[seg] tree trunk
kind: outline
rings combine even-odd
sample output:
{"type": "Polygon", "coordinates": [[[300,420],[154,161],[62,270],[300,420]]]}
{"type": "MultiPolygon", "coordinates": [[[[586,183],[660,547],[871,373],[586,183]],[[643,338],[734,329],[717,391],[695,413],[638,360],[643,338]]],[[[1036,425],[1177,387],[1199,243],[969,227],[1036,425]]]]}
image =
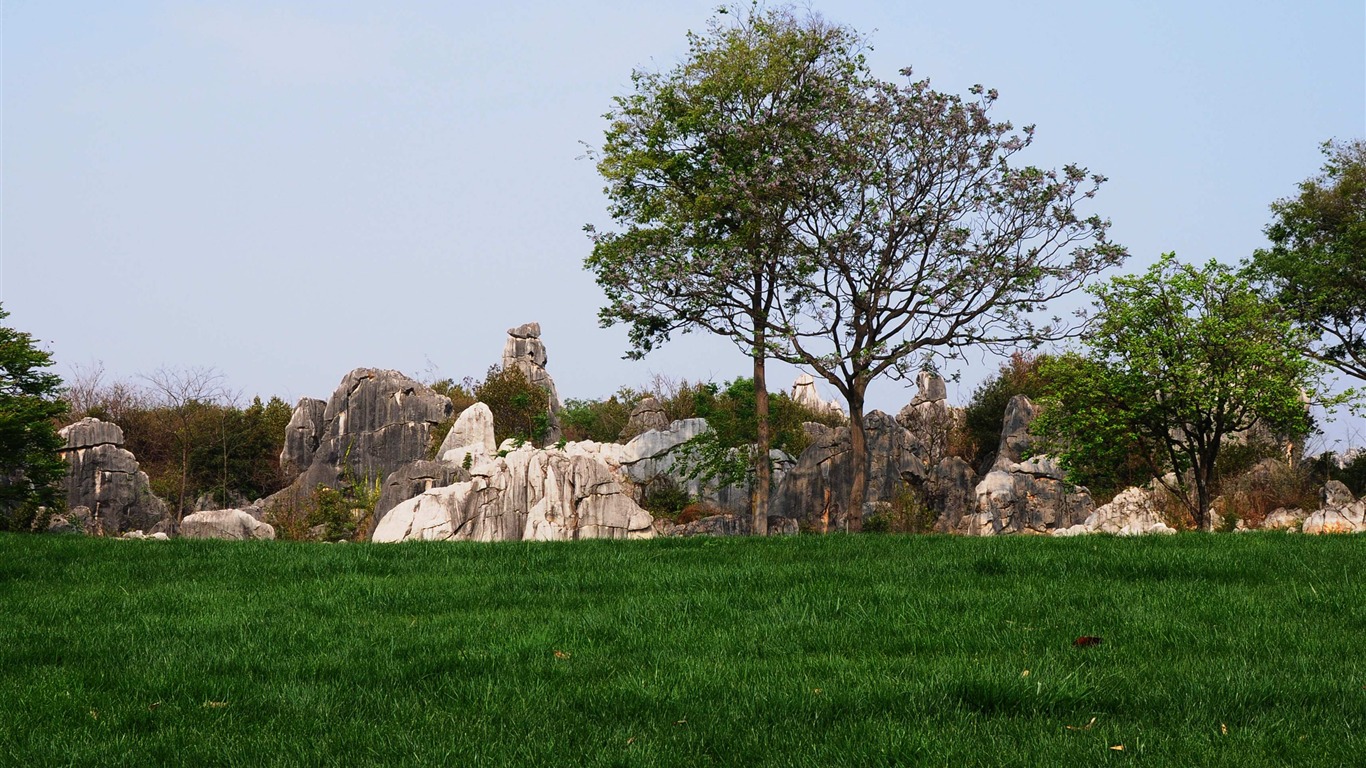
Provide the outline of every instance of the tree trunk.
{"type": "Polygon", "coordinates": [[[864,429],[864,390],[858,389],[849,396],[850,419],[852,476],[851,486],[846,514],[847,527],[850,532],[861,532],[863,507],[866,497],[868,466],[866,435],[864,429]]]}
{"type": "Polygon", "coordinates": [[[761,329],[756,335],[756,344],[753,353],[753,376],[756,400],[757,440],[755,463],[755,480],[752,501],[752,529],[755,536],[767,536],[767,522],[771,481],[771,463],[769,457],[771,445],[769,414],[769,396],[766,383],[764,335],[761,329]]]}

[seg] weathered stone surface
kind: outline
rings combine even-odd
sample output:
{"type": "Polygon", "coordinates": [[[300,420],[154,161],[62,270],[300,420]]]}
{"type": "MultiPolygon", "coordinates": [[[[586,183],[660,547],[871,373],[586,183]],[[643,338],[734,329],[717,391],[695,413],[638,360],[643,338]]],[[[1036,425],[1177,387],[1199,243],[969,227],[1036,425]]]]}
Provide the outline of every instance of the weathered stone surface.
{"type": "Polygon", "coordinates": [[[1038,408],[1025,395],[1016,395],[1009,401],[1004,416],[1000,440],[993,470],[1008,470],[1010,465],[1019,463],[1032,447],[1033,441],[1028,432],[1029,426],[1038,414],[1038,408]]]}
{"type": "Polygon", "coordinates": [[[284,445],[279,460],[282,473],[285,478],[292,480],[309,467],[324,432],[324,418],[327,407],[326,401],[310,398],[301,398],[296,405],[286,430],[284,445]]]}
{"type": "Polygon", "coordinates": [[[649,396],[639,401],[633,409],[627,424],[621,432],[621,437],[628,440],[647,431],[667,429],[670,423],[663,405],[655,397],[649,396]]]}
{"type": "Polygon", "coordinates": [[[509,329],[502,357],[503,368],[519,368],[530,383],[547,390],[549,425],[546,437],[546,444],[552,444],[560,440],[562,435],[559,417],[562,406],[553,380],[545,367],[549,359],[542,338],[539,323],[532,322],[509,329]]]}
{"type": "Polygon", "coordinates": [[[897,414],[896,421],[912,434],[919,446],[916,451],[928,464],[933,465],[948,456],[950,437],[952,432],[965,417],[962,409],[951,408],[947,402],[946,386],[944,380],[936,374],[922,370],[917,377],[918,394],[897,414]]]}
{"type": "Polygon", "coordinates": [[[1117,495],[1111,502],[1096,509],[1084,522],[1053,531],[1054,535],[1064,536],[1097,533],[1109,533],[1123,536],[1146,534],[1168,534],[1176,532],[1165,524],[1154,500],[1152,491],[1143,488],[1131,487],[1117,495]]]}
{"type": "Polygon", "coordinates": [[[227,499],[223,500],[218,499],[216,493],[211,491],[203,494],[196,498],[193,507],[193,511],[206,511],[227,508],[233,508],[244,509],[251,505],[251,501],[237,491],[229,491],[227,499]]]}
{"type": "Polygon", "coordinates": [[[450,417],[453,408],[449,398],[396,371],[361,368],[348,373],[327,403],[317,445],[307,469],[287,488],[266,501],[303,500],[319,485],[338,488],[348,477],[351,481],[373,483],[389,475],[405,464],[426,458],[432,427],[450,417]]]}
{"type": "Polygon", "coordinates": [[[458,466],[464,466],[466,457],[470,455],[470,464],[472,465],[493,455],[497,451],[492,411],[485,403],[477,402],[461,412],[436,453],[443,461],[450,462],[458,466]]]}
{"type": "Polygon", "coordinates": [[[1322,508],[1309,515],[1303,522],[1301,530],[1307,534],[1355,533],[1366,532],[1366,501],[1356,501],[1348,488],[1339,481],[1329,481],[1324,487],[1321,493],[1324,504],[1322,508]]]}
{"type": "Polygon", "coordinates": [[[590,538],[647,538],[653,536],[653,518],[629,498],[606,465],[582,455],[525,447],[474,468],[472,480],[432,489],[401,503],[386,513],[374,532],[373,541],[390,542],[414,539],[495,541],[504,540],[560,540],[590,538]]]}
{"type": "Polygon", "coordinates": [[[471,481],[471,474],[459,465],[444,461],[419,460],[403,465],[388,476],[385,480],[371,520],[372,530],[385,513],[401,502],[411,499],[432,488],[448,486],[458,482],[471,481]]]}
{"type": "Polygon", "coordinates": [[[925,482],[926,501],[938,514],[935,524],[935,530],[941,532],[966,532],[970,526],[964,521],[976,513],[976,487],[978,483],[977,475],[966,461],[956,456],[950,456],[941,460],[930,472],[925,482]]]}
{"type": "MultiPolygon", "coordinates": [[[[851,436],[846,426],[825,433],[807,447],[777,488],[770,509],[773,514],[793,518],[821,531],[843,529],[848,513],[840,506],[846,504],[852,483],[851,436]]],[[[897,490],[906,482],[919,482],[925,475],[925,464],[915,453],[918,446],[912,435],[887,414],[873,410],[864,419],[868,450],[868,479],[865,513],[878,503],[891,501],[897,490]]]]}
{"type": "Polygon", "coordinates": [[[1298,531],[1309,515],[1305,510],[1297,509],[1278,508],[1267,515],[1262,527],[1266,530],[1279,530],[1298,531]]]}
{"type": "Polygon", "coordinates": [[[791,399],[817,413],[844,417],[844,412],[839,403],[822,399],[817,391],[814,377],[807,373],[801,373],[796,378],[790,392],[791,399]]]}
{"type": "Polygon", "coordinates": [[[196,512],[186,516],[180,521],[179,532],[180,537],[194,539],[219,539],[236,540],[259,539],[275,539],[275,532],[272,526],[258,520],[246,511],[238,509],[226,509],[196,512]]]}
{"type": "Polygon", "coordinates": [[[92,512],[87,506],[79,506],[67,509],[64,513],[52,515],[49,519],[45,531],[51,533],[90,534],[96,532],[92,512]]]}
{"type": "Polygon", "coordinates": [[[122,448],[123,433],[117,425],[91,418],[87,418],[61,429],[60,433],[68,447],[61,453],[68,463],[68,471],[64,480],[68,510],[83,507],[91,511],[91,529],[107,535],[116,535],[133,529],[148,530],[167,515],[166,504],[152,493],[146,474],[140,471],[137,460],[132,453],[122,448]]]}

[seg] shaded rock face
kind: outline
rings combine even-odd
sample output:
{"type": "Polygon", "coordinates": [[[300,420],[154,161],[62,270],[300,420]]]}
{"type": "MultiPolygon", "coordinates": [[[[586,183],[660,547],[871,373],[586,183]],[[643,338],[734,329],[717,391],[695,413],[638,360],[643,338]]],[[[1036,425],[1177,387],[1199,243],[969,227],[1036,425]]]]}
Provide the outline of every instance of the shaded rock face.
{"type": "MultiPolygon", "coordinates": [[[[848,427],[840,428],[812,434],[816,437],[786,474],[773,496],[770,510],[772,514],[797,520],[821,531],[843,529],[848,512],[840,507],[846,503],[852,484],[851,436],[848,427]]],[[[898,488],[905,482],[919,482],[925,475],[925,464],[916,454],[917,444],[913,436],[890,416],[880,411],[872,411],[864,418],[868,449],[868,479],[866,506],[891,501],[898,488]]]]}
{"type": "Polygon", "coordinates": [[[296,405],[286,430],[284,445],[279,460],[281,469],[284,477],[291,480],[308,468],[318,447],[324,428],[324,416],[328,402],[312,398],[301,398],[296,405]]]}
{"type": "MultiPolygon", "coordinates": [[[[272,499],[284,495],[296,499],[304,498],[317,486],[339,487],[346,475],[358,481],[370,482],[387,477],[403,465],[426,458],[432,427],[450,417],[453,407],[448,398],[396,371],[361,368],[348,373],[326,405],[322,415],[317,444],[306,469],[289,487],[272,499]]],[[[303,411],[311,413],[312,405],[307,405],[303,411]]]]}
{"type": "Polygon", "coordinates": [[[622,438],[629,439],[648,431],[667,429],[670,423],[664,407],[660,401],[652,396],[647,396],[637,403],[630,415],[628,421],[621,434],[622,438]]]}
{"type": "Polygon", "coordinates": [[[1028,432],[1029,426],[1038,414],[1038,407],[1025,395],[1016,395],[1008,402],[1003,421],[1000,441],[993,470],[1006,470],[1012,465],[1020,462],[1033,445],[1033,441],[1028,432]]]}
{"type": "Polygon", "coordinates": [[[548,445],[560,440],[562,435],[559,417],[562,406],[553,380],[545,368],[548,358],[544,343],[540,340],[541,330],[539,323],[532,322],[509,329],[502,357],[503,368],[517,367],[522,372],[530,383],[546,390],[548,395],[548,413],[550,423],[545,440],[548,445]]]}
{"type": "Polygon", "coordinates": [[[928,465],[933,466],[948,456],[950,434],[964,417],[962,409],[953,408],[948,405],[945,381],[935,373],[923,371],[917,375],[917,395],[897,413],[896,421],[913,435],[917,444],[916,452],[928,465]]]}
{"type": "Polygon", "coordinates": [[[384,515],[372,536],[377,543],[410,540],[464,540],[487,541],[528,540],[562,540],[596,538],[648,538],[653,536],[653,518],[630,499],[605,464],[583,455],[526,447],[472,468],[472,480],[432,489],[401,503],[384,515]]]}
{"type": "Polygon", "coordinates": [[[275,532],[272,526],[259,520],[247,511],[239,509],[226,509],[196,512],[186,516],[181,521],[179,528],[179,536],[183,538],[198,539],[219,539],[236,540],[259,539],[275,539],[275,532]]]}
{"type": "Polygon", "coordinates": [[[443,461],[418,460],[404,465],[388,476],[385,480],[371,520],[371,533],[385,513],[402,502],[413,498],[431,489],[471,480],[469,472],[457,464],[443,461]]]}
{"type": "Polygon", "coordinates": [[[89,509],[90,523],[79,525],[95,533],[113,535],[132,530],[149,530],[167,516],[167,505],[151,492],[147,475],[141,471],[134,455],[122,447],[124,440],[122,430],[115,424],[92,418],[87,418],[61,429],[59,433],[66,441],[62,453],[68,464],[68,472],[64,480],[68,510],[89,509]]]}
{"type": "Polygon", "coordinates": [[[49,533],[60,533],[89,534],[95,532],[94,519],[90,509],[83,506],[69,508],[61,514],[55,514],[50,517],[45,530],[49,533]]]}
{"type": "Polygon", "coordinates": [[[931,470],[924,484],[929,506],[939,513],[933,528],[937,531],[947,533],[964,531],[965,520],[976,513],[976,488],[979,478],[966,461],[955,455],[943,459],[931,470]]]}

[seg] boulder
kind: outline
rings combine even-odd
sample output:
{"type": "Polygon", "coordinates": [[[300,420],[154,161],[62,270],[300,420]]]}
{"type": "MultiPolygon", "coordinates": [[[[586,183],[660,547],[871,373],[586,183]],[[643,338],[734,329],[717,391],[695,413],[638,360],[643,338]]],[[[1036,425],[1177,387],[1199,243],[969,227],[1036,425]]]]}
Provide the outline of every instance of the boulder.
{"type": "Polygon", "coordinates": [[[497,452],[492,411],[485,403],[477,402],[461,412],[436,453],[444,461],[459,466],[465,466],[466,456],[470,458],[471,465],[486,459],[497,452]]]}
{"type": "Polygon", "coordinates": [[[87,507],[83,506],[71,507],[64,512],[50,516],[45,529],[49,533],[60,533],[89,534],[96,532],[92,511],[87,507]]]}
{"type": "Polygon", "coordinates": [[[272,526],[258,520],[246,511],[238,509],[225,509],[196,512],[186,516],[180,521],[179,532],[180,537],[192,539],[217,539],[236,540],[259,539],[275,539],[275,532],[272,526]]]}
{"type": "Polygon", "coordinates": [[[533,322],[509,329],[502,356],[503,369],[518,368],[530,383],[546,390],[548,397],[548,407],[549,425],[545,439],[547,445],[558,442],[562,435],[559,417],[562,406],[553,380],[545,368],[548,361],[545,345],[541,340],[541,329],[538,323],[533,322]]]}
{"type": "Polygon", "coordinates": [[[324,431],[324,417],[327,407],[327,402],[312,398],[301,398],[296,405],[286,430],[284,444],[279,460],[282,473],[286,479],[293,480],[310,466],[324,431]]]}
{"type": "Polygon", "coordinates": [[[1120,493],[1108,503],[1098,508],[1081,523],[1069,526],[1061,526],[1051,533],[1062,536],[1097,533],[1109,533],[1124,536],[1146,534],[1168,534],[1176,532],[1165,524],[1156,504],[1151,490],[1137,487],[1131,487],[1120,493]]]}
{"type": "Polygon", "coordinates": [[[1308,513],[1300,509],[1278,508],[1269,513],[1263,523],[1262,528],[1266,530],[1277,530],[1298,531],[1308,516],[1308,513]]]}
{"type": "Polygon", "coordinates": [[[647,396],[637,403],[630,414],[627,425],[622,430],[621,437],[628,440],[647,431],[667,429],[670,423],[663,405],[660,401],[651,396],[647,396]]]}
{"type": "Polygon", "coordinates": [[[1347,486],[1338,481],[1328,481],[1322,491],[1323,507],[1308,516],[1303,522],[1301,529],[1303,533],[1310,534],[1353,533],[1366,532],[1366,501],[1356,501],[1347,486]]]}
{"type": "Polygon", "coordinates": [[[572,455],[566,451],[538,449],[527,446],[474,468],[472,480],[432,489],[399,504],[385,514],[374,531],[374,542],[392,542],[416,539],[494,541],[511,540],[561,540],[595,538],[647,538],[653,536],[653,518],[627,496],[607,466],[584,455],[572,455]]]}
{"type": "Polygon", "coordinates": [[[917,452],[932,466],[948,455],[951,433],[964,417],[963,410],[948,406],[945,381],[934,372],[922,371],[917,376],[917,393],[910,403],[903,407],[896,417],[898,423],[912,433],[921,447],[917,452]]]}
{"type": "Polygon", "coordinates": [[[1329,480],[1321,490],[1320,494],[1323,507],[1344,507],[1353,503],[1356,499],[1346,485],[1336,480],[1329,480]]]}
{"type": "Polygon", "coordinates": [[[714,537],[748,535],[751,531],[751,525],[746,516],[732,513],[725,513],[705,517],[685,523],[675,523],[665,520],[656,520],[654,524],[655,530],[659,536],[670,537],[710,536],[714,537]]]}
{"type": "Polygon", "coordinates": [[[124,438],[121,429],[115,424],[92,418],[85,418],[59,431],[65,442],[61,455],[69,463],[65,481],[67,509],[87,508],[90,515],[90,525],[72,525],[72,529],[83,528],[105,535],[116,535],[132,530],[149,530],[168,515],[166,504],[152,493],[146,473],[141,472],[135,456],[122,447],[124,438]]]}

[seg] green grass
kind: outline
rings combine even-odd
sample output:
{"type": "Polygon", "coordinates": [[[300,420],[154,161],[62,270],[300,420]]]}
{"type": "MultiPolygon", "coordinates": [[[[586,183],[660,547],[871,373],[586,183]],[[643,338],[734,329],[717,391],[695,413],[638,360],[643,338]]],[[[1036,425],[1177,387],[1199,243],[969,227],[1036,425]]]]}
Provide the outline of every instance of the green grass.
{"type": "Polygon", "coordinates": [[[751,765],[755,766],[1366,765],[1366,538],[1246,535],[1071,539],[860,536],[546,544],[335,545],[193,541],[139,542],[40,536],[0,535],[0,765],[751,765]],[[1101,636],[1099,647],[1074,648],[1078,635],[1101,636]]]}

